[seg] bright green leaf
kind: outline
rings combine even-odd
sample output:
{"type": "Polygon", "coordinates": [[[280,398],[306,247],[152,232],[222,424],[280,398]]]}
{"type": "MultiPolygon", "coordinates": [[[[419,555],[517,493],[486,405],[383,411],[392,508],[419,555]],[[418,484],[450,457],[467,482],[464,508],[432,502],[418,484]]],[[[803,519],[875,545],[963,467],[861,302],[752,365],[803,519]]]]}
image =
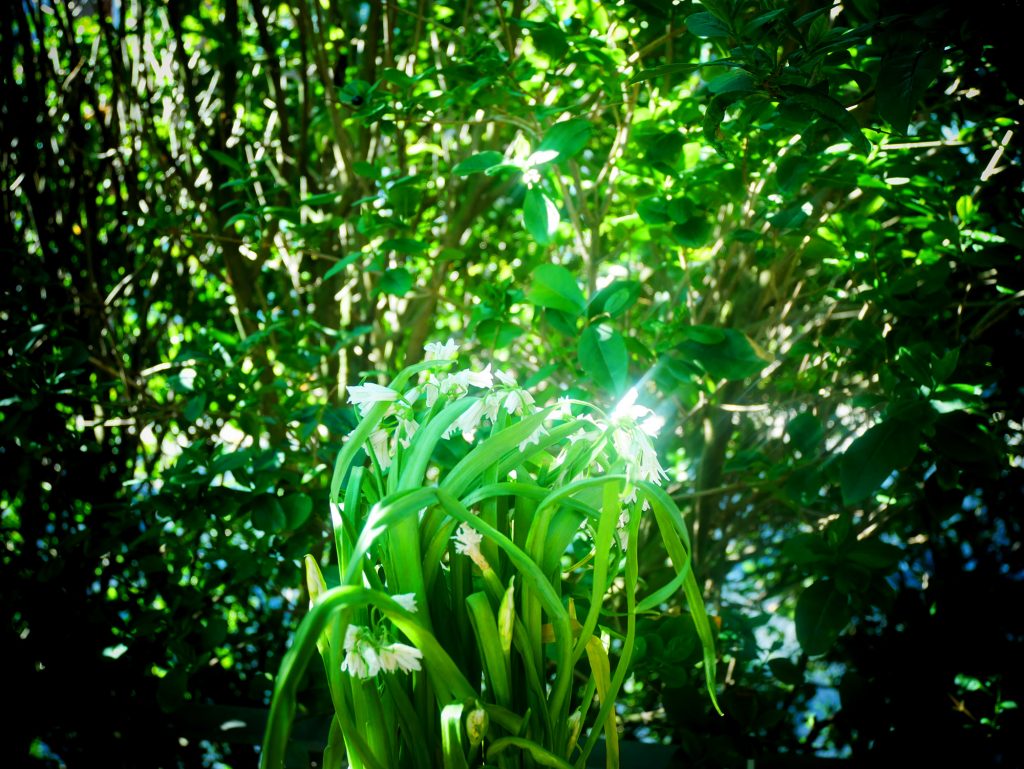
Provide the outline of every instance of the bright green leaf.
{"type": "Polygon", "coordinates": [[[575,316],[581,313],[586,305],[584,296],[572,274],[562,266],[550,264],[542,264],[533,271],[531,286],[527,293],[527,299],[536,306],[558,310],[575,316]]]}
{"type": "Polygon", "coordinates": [[[618,332],[603,324],[588,326],[581,335],[577,350],[579,363],[583,369],[600,387],[617,394],[624,390],[628,375],[628,354],[624,341],[618,332]]]}
{"type": "Polygon", "coordinates": [[[451,171],[458,176],[467,176],[472,174],[486,171],[502,162],[503,158],[501,153],[494,151],[487,151],[473,155],[467,159],[457,164],[451,171]]]}
{"type": "Polygon", "coordinates": [[[557,207],[539,188],[534,187],[527,190],[524,201],[523,212],[524,224],[527,230],[538,244],[545,245],[550,243],[560,221],[560,217],[557,207]]]}

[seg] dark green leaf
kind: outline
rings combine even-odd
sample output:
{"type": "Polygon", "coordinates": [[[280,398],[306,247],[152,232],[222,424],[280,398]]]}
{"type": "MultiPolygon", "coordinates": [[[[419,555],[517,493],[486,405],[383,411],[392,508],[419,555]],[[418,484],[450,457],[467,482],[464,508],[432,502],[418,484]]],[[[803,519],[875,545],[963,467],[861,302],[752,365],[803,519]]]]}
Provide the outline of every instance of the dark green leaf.
{"type": "Polygon", "coordinates": [[[410,273],[404,268],[394,268],[386,271],[381,277],[378,287],[381,292],[398,296],[404,296],[411,288],[413,284],[413,279],[410,273]]]}
{"type": "Polygon", "coordinates": [[[749,73],[739,69],[732,69],[708,81],[707,86],[709,91],[714,94],[735,93],[749,93],[755,90],[755,80],[749,73]]]}
{"type": "Polygon", "coordinates": [[[794,663],[789,659],[781,657],[768,659],[768,666],[775,678],[781,682],[788,685],[798,685],[803,683],[804,677],[803,671],[794,663]]]}
{"type": "Polygon", "coordinates": [[[691,15],[686,18],[685,23],[688,30],[693,34],[699,37],[727,37],[730,33],[729,27],[721,20],[707,12],[699,12],[691,15]]]}
{"type": "Polygon", "coordinates": [[[308,495],[301,493],[293,493],[282,497],[279,501],[280,505],[284,512],[286,520],[286,524],[285,529],[292,530],[298,529],[311,515],[313,507],[312,499],[308,495]]]}
{"type": "Polygon", "coordinates": [[[686,357],[699,363],[709,375],[716,379],[741,380],[759,373],[768,363],[744,335],[735,329],[716,329],[708,327],[695,326],[686,329],[687,339],[677,347],[686,357]],[[717,337],[717,341],[711,342],[701,340],[717,337]]]}
{"type": "Polygon", "coordinates": [[[902,558],[902,551],[896,546],[874,539],[868,539],[854,542],[846,552],[846,557],[851,561],[867,568],[888,571],[895,567],[902,558]]]}
{"type": "Polygon", "coordinates": [[[912,461],[918,450],[918,426],[901,420],[889,419],[873,427],[853,442],[843,455],[840,464],[840,472],[842,496],[845,504],[853,505],[862,501],[879,488],[893,472],[903,468],[912,461]]]}
{"type": "Polygon", "coordinates": [[[851,613],[847,596],[839,592],[831,581],[823,579],[816,582],[804,591],[798,601],[795,613],[795,621],[797,638],[807,656],[819,656],[829,651],[840,634],[850,621],[851,613]]]}
{"type": "Polygon", "coordinates": [[[267,533],[274,533],[285,530],[287,526],[287,516],[279,500],[275,495],[263,494],[254,503],[252,514],[252,523],[255,528],[267,533]]]}
{"type": "Polygon", "coordinates": [[[337,192],[330,192],[312,195],[300,201],[300,205],[312,207],[318,207],[336,202],[344,193],[342,190],[337,192]]]}
{"type": "Polygon", "coordinates": [[[876,106],[880,115],[899,133],[905,132],[913,114],[928,87],[932,84],[941,72],[942,56],[940,49],[922,40],[918,45],[911,47],[895,46],[883,55],[877,81],[876,106]]]}
{"type": "Polygon", "coordinates": [[[806,88],[795,86],[788,86],[786,90],[788,97],[782,106],[788,105],[801,107],[810,110],[823,119],[835,125],[856,150],[862,154],[868,154],[871,149],[871,145],[864,136],[855,118],[843,105],[828,95],[806,88]]]}
{"type": "Polygon", "coordinates": [[[381,243],[380,248],[381,251],[396,251],[400,253],[411,254],[416,254],[424,251],[428,248],[427,244],[419,240],[408,238],[392,238],[381,243]]]}
{"type": "Polygon", "coordinates": [[[786,431],[790,439],[791,446],[805,456],[813,454],[819,447],[824,436],[824,431],[820,420],[809,412],[804,412],[791,419],[787,425],[786,431]]]}
{"type": "Polygon", "coordinates": [[[506,347],[523,333],[522,329],[514,324],[505,321],[491,318],[483,321],[476,327],[476,336],[480,344],[487,349],[500,349],[506,347]]]}
{"type": "Polygon", "coordinates": [[[206,403],[206,393],[198,393],[188,400],[183,411],[183,415],[188,422],[194,422],[203,414],[206,403]]]}
{"type": "Polygon", "coordinates": [[[331,266],[323,276],[324,281],[343,271],[348,265],[353,263],[363,255],[359,252],[353,252],[344,257],[331,266]]]}

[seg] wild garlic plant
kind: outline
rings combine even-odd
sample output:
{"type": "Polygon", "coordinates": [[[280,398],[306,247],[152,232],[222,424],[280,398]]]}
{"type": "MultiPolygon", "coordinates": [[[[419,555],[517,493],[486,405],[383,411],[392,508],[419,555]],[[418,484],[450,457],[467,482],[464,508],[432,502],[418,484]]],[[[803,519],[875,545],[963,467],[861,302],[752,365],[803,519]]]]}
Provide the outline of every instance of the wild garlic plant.
{"type": "Polygon", "coordinates": [[[638,616],[658,614],[678,591],[684,592],[703,650],[707,688],[714,702],[715,660],[712,633],[690,564],[688,531],[680,511],[660,485],[666,477],[650,439],[657,419],[631,395],[608,414],[590,403],[565,399],[541,407],[507,370],[456,368],[457,346],[452,342],[427,345],[425,361],[401,371],[388,386],[368,383],[347,390],[362,417],[339,451],[329,495],[340,586],[328,589],[317,562],[307,555],[305,566],[311,604],[276,679],[262,755],[264,769],[282,767],[300,680],[315,652],[322,657],[335,713],[323,765],[331,769],[346,761],[355,769],[501,767],[582,767],[603,734],[608,768],[619,765],[615,702],[630,670],[638,616]],[[637,545],[645,516],[674,565],[675,578],[653,591],[639,580],[637,545]]]}

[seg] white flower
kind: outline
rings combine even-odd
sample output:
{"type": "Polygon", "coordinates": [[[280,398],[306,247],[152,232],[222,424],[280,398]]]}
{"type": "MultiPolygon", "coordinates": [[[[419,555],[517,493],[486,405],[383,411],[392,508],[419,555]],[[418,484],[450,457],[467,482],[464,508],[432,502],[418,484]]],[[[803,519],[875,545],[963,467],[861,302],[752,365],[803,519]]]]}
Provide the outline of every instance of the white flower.
{"type": "Polygon", "coordinates": [[[498,379],[504,385],[511,387],[517,386],[517,382],[515,377],[513,374],[499,370],[495,370],[493,373],[494,377],[498,379]]]}
{"type": "Polygon", "coordinates": [[[522,175],[522,181],[527,187],[531,187],[540,182],[541,180],[541,175],[535,168],[529,168],[524,171],[522,175]]]}
{"type": "Polygon", "coordinates": [[[472,559],[477,566],[483,570],[490,569],[489,565],[479,548],[483,538],[481,534],[463,522],[460,526],[455,536],[455,549],[457,553],[466,555],[472,559]]]}
{"type": "Polygon", "coordinates": [[[426,380],[422,385],[426,398],[426,406],[431,409],[441,394],[440,382],[433,374],[429,374],[426,380]]]}
{"type": "Polygon", "coordinates": [[[639,393],[635,387],[631,387],[615,407],[611,415],[611,420],[614,422],[630,421],[635,422],[653,413],[650,409],[643,406],[636,405],[636,401],[639,393]]]}
{"type": "Polygon", "coordinates": [[[404,448],[408,448],[412,439],[419,427],[419,423],[414,419],[399,415],[398,420],[398,429],[399,441],[404,448]]]}
{"type": "Polygon", "coordinates": [[[484,397],[483,404],[484,413],[492,423],[497,420],[499,410],[505,398],[505,393],[501,392],[491,392],[484,397]]]}
{"type": "MultiPolygon", "coordinates": [[[[648,436],[636,426],[616,427],[613,433],[612,440],[616,451],[626,464],[627,483],[639,480],[648,481],[660,485],[663,479],[670,477],[660,464],[655,450],[648,436]]],[[[628,496],[625,501],[631,502],[636,500],[635,489],[628,496]]]]}
{"type": "Polygon", "coordinates": [[[425,361],[438,360],[449,360],[454,359],[458,350],[458,346],[452,339],[448,339],[445,343],[441,343],[436,342],[425,344],[425,361]]]}
{"type": "Polygon", "coordinates": [[[519,415],[532,411],[534,400],[528,391],[520,388],[516,388],[508,391],[503,404],[507,413],[519,415]]]}
{"type": "Polygon", "coordinates": [[[416,601],[416,597],[414,593],[407,593],[403,594],[392,595],[392,599],[410,613],[416,613],[418,608],[416,601]]]}
{"type": "Polygon", "coordinates": [[[389,449],[389,437],[387,432],[382,429],[378,429],[370,435],[369,439],[373,452],[382,471],[388,469],[393,461],[389,449]]]}
{"type": "Polygon", "coordinates": [[[549,434],[547,430],[541,425],[540,425],[523,441],[519,445],[519,452],[525,452],[527,446],[531,444],[539,444],[542,437],[549,434]]]}
{"type": "Polygon", "coordinates": [[[484,370],[477,372],[467,372],[469,384],[479,388],[490,388],[493,383],[491,368],[489,363],[484,370]]]}
{"type": "Polygon", "coordinates": [[[362,385],[355,385],[347,387],[349,402],[353,405],[359,406],[361,414],[367,412],[365,407],[378,402],[393,401],[400,399],[399,393],[389,388],[373,383],[362,385]]]}
{"type": "MultiPolygon", "coordinates": [[[[636,404],[637,392],[636,388],[631,388],[616,406],[611,415],[611,420],[613,428],[612,441],[616,451],[626,464],[628,483],[638,480],[649,481],[660,485],[661,481],[669,477],[660,464],[650,438],[657,435],[665,421],[648,408],[636,404]]],[[[623,500],[629,502],[636,502],[636,492],[633,488],[623,500]]]]}
{"type": "Polygon", "coordinates": [[[349,624],[343,644],[346,654],[345,660],[342,662],[341,669],[358,678],[368,679],[373,677],[381,670],[381,662],[373,639],[368,629],[360,626],[349,624]]]}
{"type": "Polygon", "coordinates": [[[380,668],[388,672],[394,672],[399,669],[405,672],[418,671],[422,669],[420,662],[422,655],[419,649],[409,645],[398,643],[393,643],[379,649],[380,668]]]}
{"type": "Polygon", "coordinates": [[[484,401],[478,400],[473,403],[452,425],[445,433],[446,438],[458,431],[462,433],[464,439],[468,442],[472,442],[476,432],[485,414],[485,406],[484,401]]]}

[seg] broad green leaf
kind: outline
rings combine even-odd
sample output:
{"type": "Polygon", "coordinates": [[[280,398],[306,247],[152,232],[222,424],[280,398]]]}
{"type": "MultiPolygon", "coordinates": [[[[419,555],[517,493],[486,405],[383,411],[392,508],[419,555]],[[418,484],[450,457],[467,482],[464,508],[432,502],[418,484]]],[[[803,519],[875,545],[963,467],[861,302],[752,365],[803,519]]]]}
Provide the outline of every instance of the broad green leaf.
{"type": "Polygon", "coordinates": [[[184,417],[188,422],[193,423],[203,414],[206,404],[206,393],[200,392],[189,399],[182,412],[184,417]]]}
{"type": "Polygon", "coordinates": [[[313,208],[334,203],[345,194],[344,191],[336,191],[311,195],[301,200],[299,204],[304,206],[308,206],[313,208]]]}
{"type": "Polygon", "coordinates": [[[354,173],[360,176],[377,180],[382,179],[382,172],[380,168],[374,164],[363,161],[354,161],[352,165],[354,173]]]}
{"type": "Polygon", "coordinates": [[[401,253],[412,254],[421,253],[427,249],[428,245],[420,240],[409,238],[392,238],[382,242],[379,247],[379,251],[396,251],[401,253]]]}
{"type": "Polygon", "coordinates": [[[598,292],[589,302],[587,309],[589,317],[606,314],[614,318],[627,311],[636,302],[641,290],[641,284],[636,281],[614,281],[598,292]]]}
{"type": "Polygon", "coordinates": [[[859,503],[875,492],[892,473],[903,468],[912,461],[918,451],[919,433],[918,426],[902,420],[888,419],[870,429],[851,444],[843,454],[840,464],[840,476],[842,496],[845,504],[852,505],[859,503]]]}
{"type": "Polygon", "coordinates": [[[524,201],[523,210],[524,226],[538,244],[545,245],[550,243],[557,229],[560,220],[560,216],[557,208],[551,199],[536,186],[527,190],[524,201]]]}
{"type": "Polygon", "coordinates": [[[411,288],[413,284],[413,279],[410,273],[404,268],[393,268],[385,271],[380,280],[377,288],[383,293],[399,296],[404,296],[411,288]]]}
{"type": "Polygon", "coordinates": [[[791,419],[787,425],[786,431],[790,439],[790,445],[802,454],[806,456],[811,454],[818,449],[824,436],[824,431],[819,419],[809,412],[804,412],[791,419]]]}
{"type": "Polygon", "coordinates": [[[905,133],[914,112],[928,88],[941,73],[942,61],[941,49],[926,41],[920,41],[916,46],[895,45],[882,56],[877,81],[876,106],[880,115],[899,133],[905,133]]]}
{"type": "Polygon", "coordinates": [[[287,529],[287,517],[278,497],[270,494],[262,494],[255,502],[252,514],[252,522],[254,527],[266,533],[275,533],[287,529]]]}
{"type": "Polygon", "coordinates": [[[716,379],[741,380],[755,375],[767,366],[768,362],[745,335],[734,329],[716,329],[708,327],[697,326],[686,328],[687,339],[677,347],[686,357],[699,363],[710,376],[716,379]],[[713,339],[717,341],[702,341],[713,339]]]}
{"type": "Polygon", "coordinates": [[[486,171],[502,162],[503,158],[501,153],[494,151],[486,151],[474,155],[467,159],[457,164],[451,171],[458,176],[467,176],[472,174],[486,171]]]}
{"type": "Polygon", "coordinates": [[[637,205],[637,213],[642,221],[647,224],[664,224],[671,220],[666,210],[666,202],[663,198],[657,197],[652,197],[641,200],[637,205]]]}
{"type": "Polygon", "coordinates": [[[590,122],[581,118],[576,118],[557,123],[548,130],[539,146],[537,151],[550,150],[557,152],[559,160],[565,160],[575,155],[585,147],[592,131],[592,126],[590,122]]]}
{"type": "Polygon", "coordinates": [[[899,547],[874,539],[867,539],[860,541],[855,541],[845,553],[848,560],[870,569],[889,570],[895,567],[901,559],[903,554],[899,547]]]}
{"type": "Polygon", "coordinates": [[[323,276],[323,280],[326,280],[343,271],[346,267],[354,262],[363,255],[359,252],[354,252],[349,254],[348,254],[331,266],[323,276]]]}
{"type": "Polygon", "coordinates": [[[588,326],[581,335],[577,350],[578,358],[581,367],[600,387],[617,394],[624,390],[628,375],[628,353],[624,342],[620,334],[605,324],[588,326]]]}
{"type": "Polygon", "coordinates": [[[720,19],[708,12],[699,12],[691,15],[686,18],[685,23],[688,30],[693,34],[699,37],[728,37],[730,33],[729,27],[720,19]]]}
{"type": "Polygon", "coordinates": [[[523,329],[512,323],[494,318],[483,320],[476,328],[476,338],[483,347],[490,349],[501,349],[506,347],[522,335],[523,329]]]}
{"type": "Polygon", "coordinates": [[[768,660],[768,666],[775,678],[784,684],[793,685],[798,685],[804,682],[804,676],[803,672],[797,665],[787,658],[781,657],[776,657],[768,660]]]}
{"type": "Polygon", "coordinates": [[[802,593],[798,601],[795,613],[795,621],[797,638],[807,656],[819,656],[829,651],[840,634],[850,621],[852,616],[847,596],[838,591],[831,580],[823,579],[814,583],[802,593]]]}
{"type": "Polygon", "coordinates": [[[533,272],[531,286],[527,293],[527,299],[536,306],[558,310],[576,316],[582,312],[586,305],[585,298],[574,277],[567,269],[558,265],[544,264],[537,267],[533,272]]]}
{"type": "Polygon", "coordinates": [[[854,149],[863,154],[868,154],[871,149],[871,144],[864,136],[857,121],[849,111],[840,103],[833,98],[823,93],[811,89],[798,86],[789,86],[784,89],[788,96],[782,106],[787,104],[805,108],[838,127],[845,138],[852,144],[854,149]]]}
{"type": "Polygon", "coordinates": [[[293,493],[280,498],[279,502],[286,516],[286,528],[289,530],[294,530],[298,528],[310,517],[313,507],[312,499],[308,495],[301,493],[293,493]]]}
{"type": "Polygon", "coordinates": [[[699,216],[695,216],[683,222],[675,224],[671,231],[673,239],[680,245],[690,248],[698,248],[708,245],[713,235],[713,227],[711,222],[705,218],[699,216]]]}
{"type": "Polygon", "coordinates": [[[713,94],[735,93],[733,92],[748,93],[755,91],[755,80],[749,73],[739,69],[732,69],[706,82],[708,89],[713,94]]]}
{"type": "Polygon", "coordinates": [[[727,108],[745,95],[738,91],[715,95],[707,105],[702,123],[702,132],[704,139],[722,155],[728,158],[729,152],[719,135],[722,123],[725,118],[727,108]]]}
{"type": "Polygon", "coordinates": [[[809,566],[825,562],[833,558],[834,554],[820,535],[809,533],[799,533],[786,539],[783,543],[781,549],[782,556],[787,560],[801,566],[809,566]]]}

